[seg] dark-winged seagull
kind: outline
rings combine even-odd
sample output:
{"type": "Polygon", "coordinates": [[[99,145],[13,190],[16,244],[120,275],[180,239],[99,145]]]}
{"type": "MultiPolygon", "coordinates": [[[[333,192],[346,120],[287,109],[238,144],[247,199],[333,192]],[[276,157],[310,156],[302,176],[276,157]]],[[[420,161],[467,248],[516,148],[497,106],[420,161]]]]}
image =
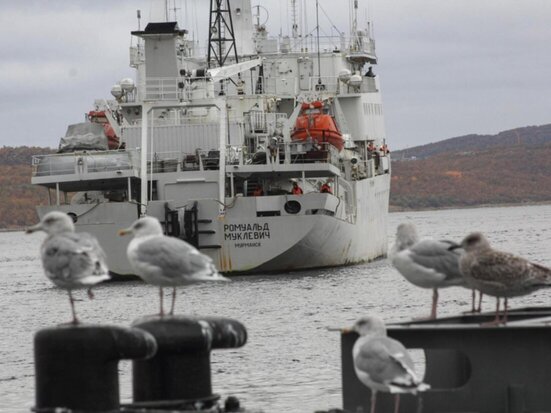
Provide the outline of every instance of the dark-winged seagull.
{"type": "Polygon", "coordinates": [[[457,249],[458,245],[450,241],[426,239],[419,240],[415,226],[411,223],[402,223],[397,227],[396,239],[390,254],[391,263],[408,281],[419,287],[433,290],[433,295],[430,319],[436,318],[437,313],[438,289],[455,286],[466,286],[466,282],[459,269],[459,261],[460,253],[457,249]]]}
{"type": "Polygon", "coordinates": [[[344,332],[355,331],[360,335],[353,347],[353,361],[356,374],[360,381],[372,390],[371,405],[371,413],[375,413],[377,391],[395,393],[395,413],[399,411],[399,394],[404,393],[416,394],[431,388],[416,375],[413,362],[405,347],[398,341],[387,337],[386,327],[382,320],[374,316],[367,316],[358,319],[352,328],[342,330],[344,332]]]}
{"type": "Polygon", "coordinates": [[[532,263],[521,257],[492,249],[488,241],[482,233],[476,232],[470,234],[462,241],[461,246],[464,250],[460,258],[460,269],[467,282],[485,294],[496,297],[496,314],[492,324],[507,323],[508,299],[510,297],[527,295],[538,289],[551,286],[551,269],[538,264],[532,263]],[[499,318],[500,298],[504,298],[503,320],[499,318]]]}
{"type": "Polygon", "coordinates": [[[160,315],[164,316],[163,303],[163,287],[173,287],[171,309],[169,314],[174,314],[174,310],[176,295],[176,287],[206,281],[230,281],[219,274],[210,257],[203,254],[191,245],[180,239],[163,235],[162,225],[155,217],[144,217],[137,220],[128,228],[119,231],[119,235],[134,234],[134,238],[129,244],[127,250],[128,259],[135,273],[148,283],[159,287],[160,305],[160,315]]]}
{"type": "Polygon", "coordinates": [[[41,254],[42,264],[46,275],[57,287],[67,290],[69,297],[74,324],[78,324],[72,290],[76,289],[87,288],[89,297],[93,299],[92,286],[109,278],[105,254],[98,242],[92,235],[85,233],[75,233],[73,221],[67,214],[59,211],[52,211],[43,216],[39,223],[26,229],[27,233],[43,231],[48,235],[41,245],[41,254]]]}

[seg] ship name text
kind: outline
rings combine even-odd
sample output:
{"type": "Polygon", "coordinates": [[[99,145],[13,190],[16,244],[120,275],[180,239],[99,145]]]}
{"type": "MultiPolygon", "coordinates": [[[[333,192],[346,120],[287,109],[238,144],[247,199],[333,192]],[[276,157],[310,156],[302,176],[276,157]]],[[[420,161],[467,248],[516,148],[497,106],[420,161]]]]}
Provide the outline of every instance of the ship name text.
{"type": "MultiPolygon", "coordinates": [[[[262,223],[245,223],[241,224],[224,224],[224,239],[231,241],[247,241],[256,240],[270,239],[270,229],[268,223],[260,224],[262,223]]],[[[260,246],[260,243],[256,243],[255,247],[256,246],[260,246]]]]}

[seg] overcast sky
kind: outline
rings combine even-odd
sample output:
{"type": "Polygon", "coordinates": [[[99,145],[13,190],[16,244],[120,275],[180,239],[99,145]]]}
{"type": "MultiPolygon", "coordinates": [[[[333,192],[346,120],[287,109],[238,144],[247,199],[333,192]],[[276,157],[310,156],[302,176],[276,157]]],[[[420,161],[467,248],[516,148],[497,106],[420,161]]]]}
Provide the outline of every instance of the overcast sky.
{"type": "MultiPolygon", "coordinates": [[[[510,128],[551,123],[551,0],[369,0],[369,13],[374,21],[379,61],[376,71],[381,81],[388,141],[395,150],[471,133],[495,133],[510,128]]],[[[129,31],[137,29],[136,9],[142,9],[142,28],[151,15],[150,0],[97,0],[93,2],[81,0],[40,0],[10,1],[0,0],[0,145],[12,146],[31,145],[56,147],[68,124],[80,122],[96,98],[109,98],[111,86],[123,77],[135,76],[128,66],[129,31]]],[[[200,5],[196,10],[191,4],[193,0],[177,0],[180,25],[193,31],[202,30],[208,25],[207,0],[195,0],[200,5]]],[[[273,35],[288,31],[288,0],[259,0],[270,12],[268,27],[273,35]]],[[[348,1],[320,0],[323,9],[339,29],[347,31],[348,1]]],[[[320,11],[320,26],[329,27],[328,19],[320,11]]],[[[309,16],[310,30],[314,27],[314,13],[309,16]]]]}

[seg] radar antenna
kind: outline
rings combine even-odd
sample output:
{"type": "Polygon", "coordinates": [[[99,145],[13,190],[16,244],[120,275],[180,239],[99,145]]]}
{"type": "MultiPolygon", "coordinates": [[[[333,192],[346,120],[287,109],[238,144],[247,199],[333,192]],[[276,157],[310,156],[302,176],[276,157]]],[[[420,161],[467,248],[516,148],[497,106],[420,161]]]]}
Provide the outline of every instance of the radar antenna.
{"type": "Polygon", "coordinates": [[[238,59],[232,18],[230,4],[230,0],[211,0],[210,5],[209,36],[209,46],[207,60],[207,64],[209,69],[213,63],[221,68],[232,53],[237,64],[238,59]]]}

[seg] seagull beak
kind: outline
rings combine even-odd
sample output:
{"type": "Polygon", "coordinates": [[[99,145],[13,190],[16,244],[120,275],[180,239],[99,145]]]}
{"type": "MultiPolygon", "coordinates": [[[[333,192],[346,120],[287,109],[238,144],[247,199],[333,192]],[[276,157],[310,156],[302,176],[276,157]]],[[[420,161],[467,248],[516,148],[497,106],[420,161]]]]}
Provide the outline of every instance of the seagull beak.
{"type": "Polygon", "coordinates": [[[42,226],[41,223],[39,223],[35,225],[30,227],[26,228],[25,232],[26,234],[30,234],[34,232],[42,230],[42,226]]]}
{"type": "Polygon", "coordinates": [[[118,235],[120,236],[124,236],[128,234],[132,233],[132,229],[130,228],[125,228],[127,229],[122,229],[118,231],[118,235]]]}

